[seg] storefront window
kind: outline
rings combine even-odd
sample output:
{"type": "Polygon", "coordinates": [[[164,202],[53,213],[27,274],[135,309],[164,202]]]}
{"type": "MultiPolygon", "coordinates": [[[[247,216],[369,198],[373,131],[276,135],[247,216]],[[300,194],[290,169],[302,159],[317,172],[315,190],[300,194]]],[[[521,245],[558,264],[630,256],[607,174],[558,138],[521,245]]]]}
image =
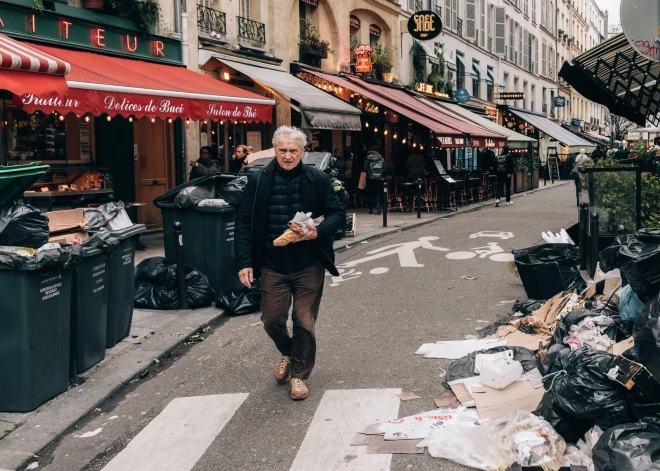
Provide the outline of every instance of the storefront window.
{"type": "Polygon", "coordinates": [[[5,134],[6,149],[9,163],[16,163],[33,161],[64,162],[68,160],[81,161],[89,161],[91,157],[91,118],[86,122],[79,123],[78,118],[74,115],[65,116],[54,113],[46,114],[39,112],[29,114],[15,106],[9,104],[6,108],[6,121],[5,134]],[[76,143],[81,147],[75,148],[76,143]]]}

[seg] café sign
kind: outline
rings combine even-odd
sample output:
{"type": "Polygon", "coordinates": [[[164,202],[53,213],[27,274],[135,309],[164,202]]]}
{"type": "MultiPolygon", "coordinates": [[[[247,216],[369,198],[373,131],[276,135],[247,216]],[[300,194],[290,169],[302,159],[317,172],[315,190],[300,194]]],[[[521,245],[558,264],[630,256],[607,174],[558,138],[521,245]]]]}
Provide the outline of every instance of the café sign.
{"type": "Polygon", "coordinates": [[[369,45],[360,45],[353,49],[356,55],[355,68],[356,73],[368,73],[372,71],[372,60],[373,48],[369,45]]]}
{"type": "Polygon", "coordinates": [[[0,32],[15,39],[41,43],[51,46],[72,49],[81,49],[89,51],[179,65],[181,61],[181,42],[174,39],[152,35],[145,37],[132,28],[132,22],[111,16],[94,14],[94,19],[106,16],[109,24],[93,23],[86,18],[92,14],[84,9],[56,5],[56,9],[65,8],[71,15],[65,16],[53,11],[43,10],[39,12],[24,6],[2,2],[0,6],[0,32]]]}
{"type": "Polygon", "coordinates": [[[413,38],[420,40],[430,40],[435,38],[442,32],[442,21],[440,17],[436,12],[427,10],[414,13],[409,19],[407,25],[408,31],[413,38]]]}
{"type": "Polygon", "coordinates": [[[442,147],[465,147],[465,137],[445,136],[437,136],[438,144],[442,147]]]}

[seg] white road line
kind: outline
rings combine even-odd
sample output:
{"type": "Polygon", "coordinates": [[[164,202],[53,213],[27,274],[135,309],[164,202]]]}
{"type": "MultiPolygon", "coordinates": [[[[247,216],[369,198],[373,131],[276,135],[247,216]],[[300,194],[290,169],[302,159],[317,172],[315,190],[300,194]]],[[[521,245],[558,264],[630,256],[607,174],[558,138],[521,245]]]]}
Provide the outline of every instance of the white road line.
{"type": "Polygon", "coordinates": [[[229,394],[176,398],[170,402],[162,412],[152,421],[109,463],[104,467],[103,471],[190,471],[247,397],[246,394],[229,394]]]}
{"type": "Polygon", "coordinates": [[[366,454],[366,446],[350,446],[357,433],[374,423],[398,418],[399,400],[396,395],[401,393],[401,389],[363,389],[361,390],[330,390],[326,391],[317,409],[304,440],[292,465],[291,471],[328,471],[332,470],[389,471],[391,464],[392,455],[366,454]]]}

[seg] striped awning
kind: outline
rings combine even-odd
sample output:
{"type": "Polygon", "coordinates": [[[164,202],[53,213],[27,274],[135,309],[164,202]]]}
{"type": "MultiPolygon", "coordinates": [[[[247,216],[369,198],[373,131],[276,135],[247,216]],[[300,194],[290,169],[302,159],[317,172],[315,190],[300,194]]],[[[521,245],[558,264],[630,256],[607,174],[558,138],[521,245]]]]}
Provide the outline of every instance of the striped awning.
{"type": "Polygon", "coordinates": [[[0,33],[0,90],[5,90],[20,98],[28,94],[61,98],[66,96],[68,88],[64,75],[69,73],[70,69],[69,63],[37,49],[28,44],[12,39],[0,33]]]}
{"type": "Polygon", "coordinates": [[[69,63],[31,47],[27,44],[16,41],[0,33],[0,69],[5,69],[19,71],[32,72],[56,75],[67,75],[70,71],[70,67],[69,63]]]}

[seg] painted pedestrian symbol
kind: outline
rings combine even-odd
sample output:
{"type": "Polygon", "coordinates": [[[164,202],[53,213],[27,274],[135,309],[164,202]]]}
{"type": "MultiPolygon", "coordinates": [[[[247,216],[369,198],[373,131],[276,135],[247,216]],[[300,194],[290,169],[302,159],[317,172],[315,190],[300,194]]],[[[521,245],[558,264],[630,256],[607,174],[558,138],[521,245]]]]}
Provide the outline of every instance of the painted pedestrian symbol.
{"type": "Polygon", "coordinates": [[[447,259],[460,260],[470,259],[479,255],[479,258],[483,259],[487,257],[491,260],[501,262],[508,262],[514,259],[513,255],[509,253],[504,253],[504,250],[495,242],[489,242],[486,246],[473,248],[469,251],[464,251],[452,252],[446,255],[447,259]]]}
{"type": "Polygon", "coordinates": [[[397,255],[399,260],[400,266],[406,268],[410,267],[417,268],[424,267],[424,265],[418,263],[415,254],[416,249],[421,248],[438,251],[449,251],[449,249],[440,247],[436,247],[430,242],[440,239],[436,236],[421,237],[416,241],[409,242],[382,247],[366,253],[371,256],[340,264],[339,267],[345,268],[357,266],[362,263],[390,256],[391,255],[397,255]]]}

